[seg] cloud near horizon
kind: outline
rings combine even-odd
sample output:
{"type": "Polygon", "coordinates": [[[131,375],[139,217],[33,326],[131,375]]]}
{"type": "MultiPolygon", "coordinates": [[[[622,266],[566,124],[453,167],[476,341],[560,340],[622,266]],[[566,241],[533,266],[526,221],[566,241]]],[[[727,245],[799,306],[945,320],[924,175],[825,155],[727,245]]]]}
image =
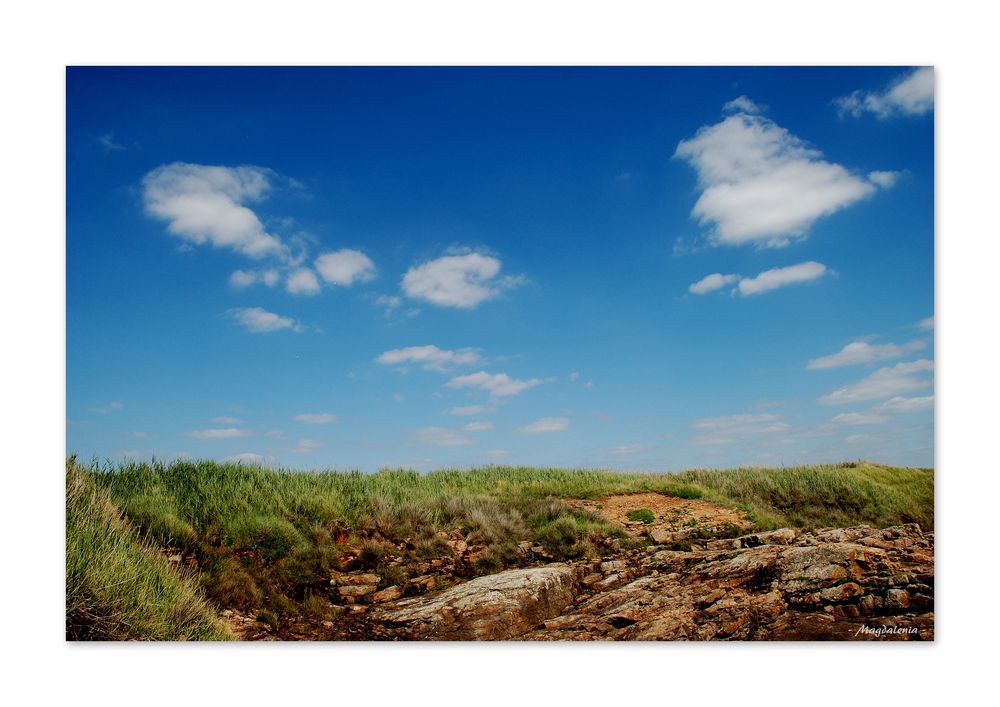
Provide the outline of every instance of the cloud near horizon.
{"type": "Polygon", "coordinates": [[[516,430],[519,434],[529,434],[531,435],[561,432],[566,430],[570,427],[570,422],[567,418],[557,417],[545,417],[537,420],[516,430]]]}
{"type": "Polygon", "coordinates": [[[694,137],[680,141],[673,156],[685,160],[696,170],[702,191],[691,212],[703,226],[714,226],[709,238],[713,243],[729,245],[752,244],[764,247],[782,247],[794,239],[804,237],[815,222],[874,193],[879,183],[855,174],[843,166],[823,160],[822,153],[768,118],[743,111],[727,117],[716,125],[701,127],[694,137]]]}
{"type": "Polygon", "coordinates": [[[467,446],[477,444],[476,440],[465,436],[452,429],[440,427],[429,427],[412,430],[409,439],[410,443],[446,447],[454,447],[467,446]]]}

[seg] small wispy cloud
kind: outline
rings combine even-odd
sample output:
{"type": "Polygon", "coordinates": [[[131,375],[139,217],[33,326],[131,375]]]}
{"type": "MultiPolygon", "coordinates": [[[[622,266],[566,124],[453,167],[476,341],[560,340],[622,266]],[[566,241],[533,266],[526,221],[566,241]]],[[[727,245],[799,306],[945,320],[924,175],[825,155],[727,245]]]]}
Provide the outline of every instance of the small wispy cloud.
{"type": "Polygon", "coordinates": [[[470,405],[468,406],[460,406],[454,407],[449,411],[452,416],[469,416],[489,413],[494,411],[494,408],[482,405],[470,405]]]}
{"type": "Polygon", "coordinates": [[[735,415],[704,418],[695,421],[691,426],[698,434],[691,440],[696,445],[726,445],[755,440],[761,437],[789,432],[790,427],[778,414],[764,413],[757,414],[745,413],[735,415]]]}
{"type": "Polygon", "coordinates": [[[757,295],[790,285],[808,282],[822,277],[827,271],[825,265],[814,261],[809,261],[800,264],[772,269],[763,272],[753,278],[747,278],[740,280],[738,289],[741,295],[748,296],[757,295]]]}
{"type": "Polygon", "coordinates": [[[455,430],[441,427],[428,427],[410,431],[409,443],[446,447],[453,447],[473,445],[476,444],[476,440],[465,436],[455,430]]]}
{"type": "Polygon", "coordinates": [[[99,143],[107,152],[116,151],[125,151],[125,146],[117,142],[113,132],[109,132],[101,135],[97,138],[99,143]]]}
{"type": "Polygon", "coordinates": [[[923,389],[932,385],[932,380],[919,374],[933,372],[934,363],[926,358],[912,362],[900,363],[894,366],[879,369],[863,380],[843,386],[820,398],[819,402],[826,405],[837,405],[853,403],[899,395],[923,389]]]}
{"type": "Polygon", "coordinates": [[[120,401],[114,401],[102,406],[89,408],[89,411],[98,414],[107,414],[124,408],[124,404],[120,401]]]}
{"type": "Polygon", "coordinates": [[[463,426],[463,431],[468,432],[475,432],[491,430],[495,426],[490,422],[472,422],[463,426]]]}
{"type": "Polygon", "coordinates": [[[570,422],[567,418],[557,417],[545,417],[537,420],[516,430],[518,433],[531,435],[561,432],[566,430],[570,427],[570,422]]]}
{"type": "Polygon", "coordinates": [[[338,419],[337,415],[330,413],[302,413],[294,416],[294,420],[309,424],[319,425],[335,423],[338,419]]]}
{"type": "Polygon", "coordinates": [[[250,436],[252,433],[246,430],[231,427],[229,428],[214,428],[198,430],[194,430],[187,432],[187,436],[200,440],[223,439],[246,437],[250,436]]]}
{"type": "Polygon", "coordinates": [[[222,416],[217,416],[219,417],[212,418],[211,422],[215,424],[228,425],[237,425],[242,424],[242,420],[234,417],[222,416]]]}
{"type": "Polygon", "coordinates": [[[693,294],[699,295],[718,290],[736,282],[740,277],[735,274],[712,273],[689,286],[688,291],[693,294]]]}
{"type": "Polygon", "coordinates": [[[453,388],[464,388],[468,387],[477,388],[488,392],[493,397],[507,397],[516,395],[542,383],[541,379],[520,380],[511,378],[506,374],[490,374],[483,371],[467,375],[455,377],[446,383],[446,387],[453,388]]]}
{"type": "Polygon", "coordinates": [[[375,360],[378,364],[389,365],[399,365],[410,363],[421,365],[424,369],[443,372],[453,367],[463,365],[479,365],[485,362],[478,349],[470,348],[465,348],[454,350],[441,349],[433,345],[423,345],[390,350],[379,355],[375,360]]]}
{"type": "Polygon", "coordinates": [[[308,438],[306,439],[301,439],[298,443],[296,447],[291,450],[294,453],[300,454],[312,452],[323,446],[325,442],[322,439],[308,438]]]}
{"type": "Polygon", "coordinates": [[[267,456],[251,452],[246,452],[230,456],[224,458],[223,461],[230,463],[235,463],[254,466],[272,466],[276,459],[272,456],[267,456]]]}
{"type": "Polygon", "coordinates": [[[851,365],[864,364],[901,357],[927,347],[926,340],[916,340],[901,345],[892,343],[880,344],[873,344],[863,340],[859,340],[846,345],[837,353],[810,360],[806,368],[812,370],[833,368],[851,365]]]}
{"type": "Polygon", "coordinates": [[[297,333],[303,330],[303,326],[291,318],[271,312],[259,307],[235,308],[227,311],[227,315],[251,333],[267,333],[284,330],[290,330],[297,333]]]}

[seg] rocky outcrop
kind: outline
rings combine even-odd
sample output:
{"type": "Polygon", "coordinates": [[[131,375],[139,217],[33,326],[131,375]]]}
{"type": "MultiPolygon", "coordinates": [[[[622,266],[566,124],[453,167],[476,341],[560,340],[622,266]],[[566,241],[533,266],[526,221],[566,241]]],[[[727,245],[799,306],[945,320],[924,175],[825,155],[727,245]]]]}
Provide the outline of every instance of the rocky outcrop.
{"type": "Polygon", "coordinates": [[[399,638],[449,640],[499,640],[515,638],[524,634],[547,620],[557,616],[573,603],[577,596],[578,569],[569,565],[558,563],[541,567],[511,570],[477,578],[433,596],[421,597],[402,601],[378,618],[399,638]]]}
{"type": "Polygon", "coordinates": [[[933,639],[933,533],[924,533],[914,524],[879,530],[867,527],[822,530],[806,533],[787,529],[707,542],[688,551],[666,550],[654,546],[618,553],[603,560],[512,570],[476,579],[438,593],[390,603],[373,617],[381,637],[418,639],[539,640],[830,640],[933,639]]]}

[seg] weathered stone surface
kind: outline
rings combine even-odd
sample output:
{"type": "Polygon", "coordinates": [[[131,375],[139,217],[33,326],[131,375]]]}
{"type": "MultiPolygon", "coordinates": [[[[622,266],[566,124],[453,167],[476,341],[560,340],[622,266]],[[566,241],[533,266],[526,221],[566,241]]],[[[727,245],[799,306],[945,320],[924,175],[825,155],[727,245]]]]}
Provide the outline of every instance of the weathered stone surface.
{"type": "Polygon", "coordinates": [[[397,600],[403,596],[403,590],[398,586],[395,585],[376,592],[371,595],[371,598],[374,603],[380,603],[397,600]]]}
{"type": "Polygon", "coordinates": [[[569,565],[557,563],[542,567],[512,570],[477,578],[432,596],[402,601],[379,617],[401,637],[421,639],[454,640],[499,640],[516,638],[563,612],[576,599],[578,570],[569,565]]]}

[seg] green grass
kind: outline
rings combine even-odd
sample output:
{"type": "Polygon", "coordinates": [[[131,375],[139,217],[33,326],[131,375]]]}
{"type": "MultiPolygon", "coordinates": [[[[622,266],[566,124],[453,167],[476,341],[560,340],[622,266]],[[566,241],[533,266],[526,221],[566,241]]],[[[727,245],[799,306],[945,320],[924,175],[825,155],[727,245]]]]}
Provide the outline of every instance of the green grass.
{"type": "Polygon", "coordinates": [[[181,575],[170,564],[160,551],[143,541],[103,490],[96,488],[91,478],[71,462],[67,465],[66,554],[66,582],[67,639],[74,640],[224,640],[233,638],[202,596],[195,580],[181,575]]]}
{"type": "Polygon", "coordinates": [[[633,510],[628,512],[627,519],[631,521],[640,521],[645,524],[651,524],[656,520],[652,510],[644,508],[633,510]]]}
{"type": "MultiPolygon", "coordinates": [[[[452,552],[438,533],[460,532],[470,544],[488,547],[468,572],[487,573],[531,561],[517,549],[521,540],[542,546],[549,557],[564,559],[601,555],[612,537],[627,544],[621,529],[564,503],[560,499],[594,499],[613,494],[649,492],[709,500],[741,508],[760,529],[791,526],[889,525],[912,521],[933,529],[933,470],[892,468],[868,464],[771,469],[695,470],[666,475],[544,468],[486,467],[467,471],[444,470],[422,475],[410,470],[385,470],[377,473],[293,472],[233,464],[181,461],[172,463],[96,465],[74,472],[108,504],[113,503],[150,544],[179,548],[198,560],[200,585],[217,608],[246,608],[266,612],[278,624],[299,606],[307,614],[306,600],[329,590],[329,578],[349,545],[360,552],[354,564],[385,576],[385,585],[419,574],[423,563],[452,552]]],[[[74,542],[66,561],[85,565],[98,546],[74,542]]],[[[130,575],[124,565],[116,571],[122,578],[130,575]]]]}

